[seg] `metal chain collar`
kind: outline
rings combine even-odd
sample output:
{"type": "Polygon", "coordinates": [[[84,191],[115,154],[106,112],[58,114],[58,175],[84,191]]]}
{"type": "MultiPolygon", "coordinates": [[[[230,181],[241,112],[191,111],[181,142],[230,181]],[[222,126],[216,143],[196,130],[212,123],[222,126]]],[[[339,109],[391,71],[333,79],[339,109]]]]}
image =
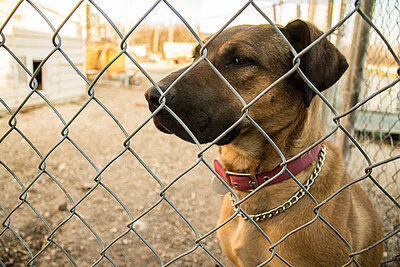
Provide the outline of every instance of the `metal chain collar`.
{"type": "MultiPolygon", "coordinates": [[[[305,192],[301,187],[295,194],[282,204],[268,211],[258,214],[245,216],[242,211],[239,211],[238,216],[244,218],[242,219],[248,220],[248,217],[252,218],[255,222],[264,220],[268,218],[269,219],[281,213],[289,208],[299,201],[305,194],[305,192]]],[[[321,170],[325,160],[326,150],[326,146],[323,145],[319,153],[318,157],[318,161],[316,167],[305,184],[304,187],[308,192],[315,180],[318,176],[321,170]]],[[[239,209],[235,206],[235,200],[232,195],[232,193],[228,194],[235,212],[239,209]]]]}

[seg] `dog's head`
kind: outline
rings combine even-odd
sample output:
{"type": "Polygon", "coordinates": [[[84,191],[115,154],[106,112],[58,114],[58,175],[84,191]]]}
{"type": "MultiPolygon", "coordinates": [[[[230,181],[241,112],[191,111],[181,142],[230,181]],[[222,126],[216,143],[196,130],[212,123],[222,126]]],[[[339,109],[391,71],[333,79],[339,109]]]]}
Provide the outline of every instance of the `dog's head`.
{"type": "MultiPolygon", "coordinates": [[[[207,45],[207,58],[223,77],[219,76],[204,59],[177,81],[174,81],[189,68],[189,66],[170,74],[158,83],[159,88],[164,91],[171,87],[165,97],[166,106],[182,120],[201,143],[211,142],[242,117],[243,104],[232,89],[227,84],[224,79],[228,82],[247,103],[256,97],[266,88],[290,70],[293,66],[293,55],[289,47],[282,37],[269,25],[243,25],[226,29],[207,45]]],[[[308,109],[315,94],[297,73],[295,73],[275,86],[250,107],[248,115],[258,123],[267,133],[272,135],[288,126],[303,110],[308,109]]],[[[344,57],[327,39],[322,39],[308,52],[301,57],[300,68],[320,92],[333,85],[341,76],[348,66],[344,57]]],[[[312,25],[298,19],[279,29],[298,53],[320,36],[322,32],[312,25]]],[[[154,122],[158,129],[167,133],[172,133],[187,141],[193,142],[192,138],[176,119],[165,108],[154,115],[154,122]]],[[[246,118],[216,143],[222,145],[230,143],[243,131],[253,126],[246,118]]],[[[145,93],[151,111],[154,112],[159,107],[160,93],[152,86],[145,93]]],[[[197,46],[194,51],[194,63],[201,57],[201,47],[197,46]]]]}

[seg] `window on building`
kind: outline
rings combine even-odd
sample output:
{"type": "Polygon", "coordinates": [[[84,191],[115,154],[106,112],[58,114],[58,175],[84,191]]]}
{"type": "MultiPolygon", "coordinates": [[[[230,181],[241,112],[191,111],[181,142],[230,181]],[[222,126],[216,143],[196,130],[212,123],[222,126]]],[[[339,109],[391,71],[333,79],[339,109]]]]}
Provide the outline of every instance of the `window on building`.
{"type": "MultiPolygon", "coordinates": [[[[42,77],[42,73],[43,69],[42,67],[36,77],[36,79],[38,83],[37,91],[38,90],[42,90],[43,88],[42,77]]],[[[33,73],[37,70],[39,66],[42,61],[40,60],[33,60],[33,73]]]]}

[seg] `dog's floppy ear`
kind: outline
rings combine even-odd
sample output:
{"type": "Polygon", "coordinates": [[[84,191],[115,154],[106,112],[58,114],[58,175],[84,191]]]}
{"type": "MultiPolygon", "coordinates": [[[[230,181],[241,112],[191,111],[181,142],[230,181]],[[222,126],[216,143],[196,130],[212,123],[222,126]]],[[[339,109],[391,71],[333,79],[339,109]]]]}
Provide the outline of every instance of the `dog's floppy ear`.
{"type": "MultiPolygon", "coordinates": [[[[345,58],[333,44],[328,39],[324,38],[305,54],[300,59],[300,67],[303,72],[319,91],[323,91],[333,85],[342,75],[348,67],[348,64],[345,58]]],[[[323,34],[323,33],[310,23],[299,20],[295,20],[286,25],[282,32],[297,52],[301,51],[323,34]]],[[[301,82],[304,93],[304,102],[307,107],[310,105],[311,101],[315,94],[309,86],[297,75],[301,82]]]]}

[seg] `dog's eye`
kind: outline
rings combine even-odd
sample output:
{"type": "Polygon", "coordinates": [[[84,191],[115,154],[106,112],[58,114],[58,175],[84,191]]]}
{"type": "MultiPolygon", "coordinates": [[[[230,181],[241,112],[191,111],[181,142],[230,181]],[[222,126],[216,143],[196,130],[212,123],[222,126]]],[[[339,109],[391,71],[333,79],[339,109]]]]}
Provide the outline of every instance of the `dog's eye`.
{"type": "Polygon", "coordinates": [[[240,66],[245,66],[250,65],[254,63],[254,61],[249,58],[243,57],[235,57],[227,66],[231,65],[240,66]]]}
{"type": "Polygon", "coordinates": [[[250,61],[249,59],[245,58],[238,57],[234,59],[234,64],[239,65],[244,65],[249,63],[250,61]]]}

